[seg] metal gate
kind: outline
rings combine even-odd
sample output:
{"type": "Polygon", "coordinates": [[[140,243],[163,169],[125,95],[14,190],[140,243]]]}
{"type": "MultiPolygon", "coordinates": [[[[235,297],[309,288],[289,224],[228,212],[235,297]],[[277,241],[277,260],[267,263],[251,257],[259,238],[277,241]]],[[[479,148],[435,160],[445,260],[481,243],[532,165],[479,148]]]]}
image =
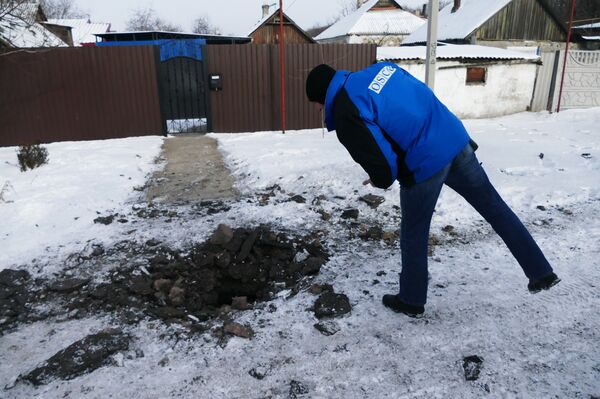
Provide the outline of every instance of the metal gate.
{"type": "Polygon", "coordinates": [[[176,57],[163,61],[157,58],[157,70],[159,89],[161,113],[165,131],[169,133],[193,133],[206,132],[208,128],[208,118],[209,112],[207,78],[204,61],[186,57],[176,57]]]}
{"type": "MultiPolygon", "coordinates": [[[[600,51],[569,51],[561,103],[561,109],[587,108],[600,106],[600,51]]],[[[560,86],[561,73],[564,57],[564,51],[560,51],[560,59],[557,65],[557,74],[551,110],[556,111],[560,86]]]]}

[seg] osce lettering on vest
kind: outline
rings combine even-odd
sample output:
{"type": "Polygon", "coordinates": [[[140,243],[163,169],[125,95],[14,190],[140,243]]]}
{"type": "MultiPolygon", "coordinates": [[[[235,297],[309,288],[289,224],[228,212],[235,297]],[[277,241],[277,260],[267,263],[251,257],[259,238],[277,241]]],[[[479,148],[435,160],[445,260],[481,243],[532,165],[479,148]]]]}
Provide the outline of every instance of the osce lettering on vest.
{"type": "Polygon", "coordinates": [[[379,94],[391,77],[397,70],[391,66],[384,66],[369,85],[369,89],[378,94],[379,94]]]}

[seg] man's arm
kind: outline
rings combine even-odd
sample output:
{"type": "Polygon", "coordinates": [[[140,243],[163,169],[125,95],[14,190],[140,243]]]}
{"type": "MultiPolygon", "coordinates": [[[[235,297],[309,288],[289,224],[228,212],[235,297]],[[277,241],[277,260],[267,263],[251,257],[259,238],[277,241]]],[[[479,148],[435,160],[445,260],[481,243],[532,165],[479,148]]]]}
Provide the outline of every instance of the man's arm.
{"type": "Polygon", "coordinates": [[[360,113],[343,90],[338,96],[335,113],[336,117],[336,128],[338,139],[346,148],[355,162],[359,163],[369,176],[372,186],[384,189],[392,185],[397,177],[397,157],[390,144],[385,138],[380,128],[374,123],[361,118],[360,113]]]}

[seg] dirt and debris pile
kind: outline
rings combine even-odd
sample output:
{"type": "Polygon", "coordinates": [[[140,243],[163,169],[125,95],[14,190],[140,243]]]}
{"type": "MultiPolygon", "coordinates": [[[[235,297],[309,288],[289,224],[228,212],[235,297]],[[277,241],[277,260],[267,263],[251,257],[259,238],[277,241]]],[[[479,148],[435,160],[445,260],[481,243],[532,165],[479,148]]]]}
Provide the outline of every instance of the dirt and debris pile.
{"type": "Polygon", "coordinates": [[[161,246],[148,247],[148,266],[143,269],[116,270],[111,276],[111,282],[85,288],[81,293],[87,296],[86,300],[77,302],[76,308],[103,308],[107,310],[134,308],[164,320],[187,319],[204,321],[216,315],[219,308],[226,306],[234,309],[243,310],[251,308],[253,302],[267,300],[282,289],[293,288],[306,276],[317,274],[328,259],[328,255],[318,240],[308,237],[289,237],[282,233],[275,233],[267,225],[251,229],[241,228],[235,230],[220,224],[207,242],[197,245],[184,253],[161,246]]]}
{"type": "MultiPolygon", "coordinates": [[[[225,225],[219,225],[209,240],[182,251],[169,248],[157,240],[146,240],[145,244],[130,243],[122,248],[117,246],[101,251],[92,259],[83,255],[79,257],[99,265],[118,256],[120,265],[96,281],[89,276],[74,276],[70,273],[49,279],[33,279],[26,271],[8,270],[0,271],[0,333],[20,322],[29,322],[53,317],[82,318],[98,312],[113,313],[127,324],[135,324],[148,315],[169,322],[184,322],[196,325],[235,310],[241,311],[252,309],[257,301],[267,301],[286,288],[297,294],[308,276],[317,274],[328,259],[328,255],[319,240],[311,236],[300,237],[275,232],[268,226],[232,229],[225,225]]],[[[252,333],[241,328],[225,332],[232,335],[251,337],[252,333]]]]}

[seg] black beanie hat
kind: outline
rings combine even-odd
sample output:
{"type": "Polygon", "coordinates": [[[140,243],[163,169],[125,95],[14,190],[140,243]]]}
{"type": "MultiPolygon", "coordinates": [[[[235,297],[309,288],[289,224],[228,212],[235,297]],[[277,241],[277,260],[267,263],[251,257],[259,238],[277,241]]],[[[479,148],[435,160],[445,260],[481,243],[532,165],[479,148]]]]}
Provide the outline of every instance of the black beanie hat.
{"type": "Polygon", "coordinates": [[[330,66],[322,63],[310,71],[306,81],[306,93],[309,101],[316,102],[324,104],[328,87],[336,72],[337,71],[330,66]]]}

